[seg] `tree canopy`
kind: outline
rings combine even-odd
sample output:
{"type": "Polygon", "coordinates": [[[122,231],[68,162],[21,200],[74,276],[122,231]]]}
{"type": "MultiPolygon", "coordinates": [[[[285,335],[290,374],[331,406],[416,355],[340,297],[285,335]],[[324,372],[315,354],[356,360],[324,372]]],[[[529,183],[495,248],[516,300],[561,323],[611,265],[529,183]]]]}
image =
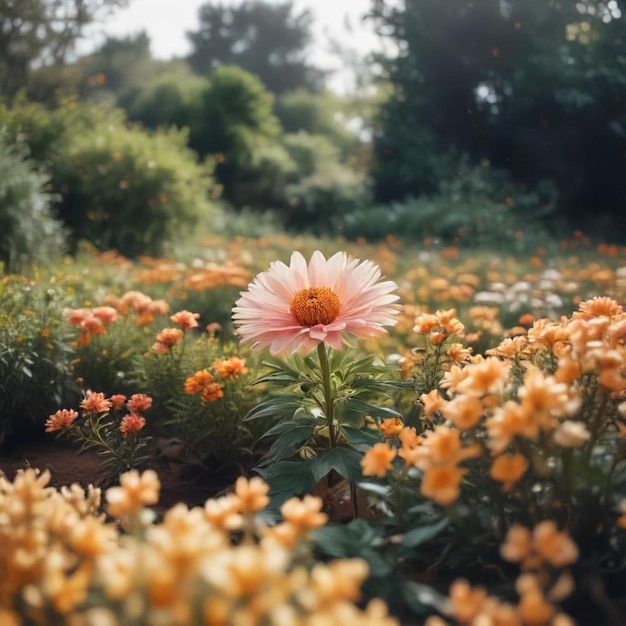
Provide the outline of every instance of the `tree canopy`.
{"type": "Polygon", "coordinates": [[[237,5],[227,5],[220,3],[206,3],[199,8],[199,30],[186,33],[193,49],[188,59],[195,72],[202,74],[208,74],[218,67],[225,65],[236,65],[259,77],[270,91],[279,94],[299,88],[316,89],[320,87],[323,74],[308,63],[307,58],[308,48],[311,42],[311,31],[312,17],[309,11],[295,12],[293,2],[277,3],[247,0],[237,5]]]}
{"type": "Polygon", "coordinates": [[[386,0],[374,0],[373,14],[381,32],[397,41],[399,55],[386,61],[387,74],[395,89],[382,113],[382,131],[377,141],[376,195],[383,200],[436,191],[441,180],[454,174],[461,154],[469,155],[473,162],[509,170],[516,179],[531,186],[550,179],[559,191],[561,213],[570,218],[589,214],[589,209],[610,215],[623,204],[623,173],[626,169],[626,23],[616,0],[557,1],[529,2],[523,0],[408,0],[401,4],[386,0]]]}
{"type": "Polygon", "coordinates": [[[28,86],[29,75],[34,66],[55,65],[64,62],[73,50],[77,41],[83,34],[86,27],[115,8],[127,5],[129,0],[0,0],[0,96],[11,97],[20,89],[28,86]]]}

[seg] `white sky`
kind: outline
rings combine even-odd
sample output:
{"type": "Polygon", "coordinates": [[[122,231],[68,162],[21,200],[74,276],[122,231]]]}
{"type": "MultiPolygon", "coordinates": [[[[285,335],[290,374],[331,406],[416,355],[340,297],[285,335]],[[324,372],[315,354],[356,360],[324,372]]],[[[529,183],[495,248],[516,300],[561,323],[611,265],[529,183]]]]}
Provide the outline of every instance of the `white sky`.
{"type": "MultiPolygon", "coordinates": [[[[105,31],[114,36],[123,36],[146,30],[150,38],[152,54],[156,57],[162,59],[185,55],[190,51],[185,34],[188,30],[196,30],[198,26],[197,9],[208,0],[131,0],[130,5],[127,9],[116,11],[105,26],[105,31]]],[[[329,35],[337,39],[341,44],[365,54],[377,47],[377,38],[368,23],[360,19],[370,9],[371,0],[294,0],[296,12],[309,8],[314,18],[313,30],[314,44],[312,55],[313,64],[323,68],[337,69],[338,59],[330,55],[328,41],[329,35]],[[346,18],[349,22],[353,32],[348,31],[345,26],[346,18]]],[[[340,75],[334,80],[340,83],[333,86],[341,91],[341,81],[350,79],[340,75]]],[[[223,0],[226,4],[239,2],[236,0],[223,0]]]]}

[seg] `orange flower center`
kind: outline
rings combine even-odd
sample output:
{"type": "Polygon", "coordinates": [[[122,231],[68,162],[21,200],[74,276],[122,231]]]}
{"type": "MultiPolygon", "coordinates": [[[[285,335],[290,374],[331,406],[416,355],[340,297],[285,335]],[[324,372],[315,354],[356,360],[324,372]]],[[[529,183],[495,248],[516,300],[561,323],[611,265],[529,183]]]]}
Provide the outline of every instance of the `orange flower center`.
{"type": "Polygon", "coordinates": [[[314,287],[300,290],[293,297],[290,303],[290,312],[298,323],[302,326],[312,327],[321,324],[327,325],[333,322],[339,314],[340,306],[340,299],[329,287],[314,287]]]}

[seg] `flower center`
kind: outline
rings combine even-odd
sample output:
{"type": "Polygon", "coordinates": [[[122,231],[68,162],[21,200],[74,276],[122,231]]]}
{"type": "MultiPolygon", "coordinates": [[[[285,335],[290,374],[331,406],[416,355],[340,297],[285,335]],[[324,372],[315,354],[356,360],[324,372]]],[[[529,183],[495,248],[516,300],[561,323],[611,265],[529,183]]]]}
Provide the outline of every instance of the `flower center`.
{"type": "Polygon", "coordinates": [[[302,326],[312,327],[321,324],[327,325],[333,322],[339,314],[340,306],[340,300],[336,293],[327,287],[314,287],[300,290],[292,298],[290,304],[290,312],[298,323],[302,326]]]}

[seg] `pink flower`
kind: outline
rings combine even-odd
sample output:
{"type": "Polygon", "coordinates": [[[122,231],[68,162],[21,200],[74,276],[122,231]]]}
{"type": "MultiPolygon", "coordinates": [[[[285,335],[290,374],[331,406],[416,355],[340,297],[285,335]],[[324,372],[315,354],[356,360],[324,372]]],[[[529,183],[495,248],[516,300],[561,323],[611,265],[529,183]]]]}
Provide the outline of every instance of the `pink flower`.
{"type": "Polygon", "coordinates": [[[338,252],[327,260],[320,251],[315,251],[308,264],[300,252],[293,252],[289,267],[279,261],[273,262],[268,270],[258,275],[237,301],[233,311],[233,320],[243,343],[251,343],[253,349],[260,350],[268,346],[273,355],[280,353],[308,352],[323,341],[339,351],[347,335],[358,337],[376,337],[387,333],[383,327],[396,325],[397,308],[394,304],[399,297],[391,292],[398,286],[392,281],[379,282],[381,275],[379,267],[370,261],[350,260],[345,252],[338,252]]]}
{"type": "Polygon", "coordinates": [[[182,310],[170,316],[170,320],[178,326],[184,330],[189,330],[199,326],[197,319],[201,316],[197,313],[193,313],[186,310],[182,310]]]}

